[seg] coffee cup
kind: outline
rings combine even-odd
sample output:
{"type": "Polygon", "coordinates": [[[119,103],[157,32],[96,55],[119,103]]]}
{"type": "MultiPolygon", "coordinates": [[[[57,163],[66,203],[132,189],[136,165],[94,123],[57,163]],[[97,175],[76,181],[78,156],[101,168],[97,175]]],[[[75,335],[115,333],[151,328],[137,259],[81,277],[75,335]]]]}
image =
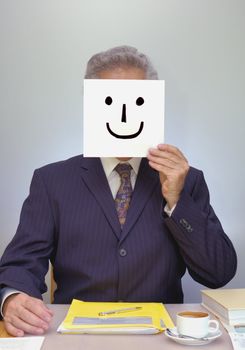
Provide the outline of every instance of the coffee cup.
{"type": "Polygon", "coordinates": [[[208,313],[200,311],[182,311],[184,312],[179,312],[176,316],[177,331],[181,335],[199,338],[205,337],[209,334],[216,333],[219,328],[219,322],[215,320],[210,320],[210,316],[208,313]]]}

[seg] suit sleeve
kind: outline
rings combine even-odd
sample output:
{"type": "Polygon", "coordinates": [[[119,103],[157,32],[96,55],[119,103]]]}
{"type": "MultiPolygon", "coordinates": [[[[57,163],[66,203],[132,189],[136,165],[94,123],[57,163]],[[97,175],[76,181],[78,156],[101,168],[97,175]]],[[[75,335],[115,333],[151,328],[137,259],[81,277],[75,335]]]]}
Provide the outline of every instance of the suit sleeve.
{"type": "Polygon", "coordinates": [[[54,226],[54,220],[46,188],[38,171],[35,171],[31,182],[30,193],[23,205],[21,213],[20,220],[16,234],[6,249],[1,259],[0,268],[0,284],[1,288],[7,286],[26,293],[34,297],[42,298],[41,294],[46,292],[47,288],[45,284],[45,276],[48,269],[49,259],[52,253],[53,248],[54,226]]]}
{"type": "Polygon", "coordinates": [[[194,176],[188,176],[187,182],[171,218],[166,218],[165,222],[178,246],[183,259],[191,276],[198,282],[210,288],[217,288],[223,286],[231,280],[235,274],[237,265],[236,253],[230,240],[224,232],[220,222],[210,204],[209,193],[202,171],[196,171],[194,183],[190,178],[194,176]]]}

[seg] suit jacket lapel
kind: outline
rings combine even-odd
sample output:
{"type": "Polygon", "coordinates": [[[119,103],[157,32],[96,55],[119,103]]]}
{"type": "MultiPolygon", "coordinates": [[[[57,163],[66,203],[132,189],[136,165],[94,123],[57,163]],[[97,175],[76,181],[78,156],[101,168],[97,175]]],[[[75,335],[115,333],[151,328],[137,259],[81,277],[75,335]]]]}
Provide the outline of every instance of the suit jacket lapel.
{"type": "Polygon", "coordinates": [[[114,233],[120,240],[121,230],[117,214],[113,197],[106,177],[100,160],[99,158],[82,158],[82,175],[83,179],[87,186],[93,194],[97,201],[100,205],[108,221],[111,226],[114,233]]]}
{"type": "Polygon", "coordinates": [[[122,241],[129,233],[129,232],[137,220],[139,216],[143,210],[146,204],[154,189],[159,183],[159,177],[158,172],[154,171],[149,167],[147,159],[143,158],[141,162],[136,182],[132,197],[128,211],[126,221],[123,228],[120,238],[122,241]]]}

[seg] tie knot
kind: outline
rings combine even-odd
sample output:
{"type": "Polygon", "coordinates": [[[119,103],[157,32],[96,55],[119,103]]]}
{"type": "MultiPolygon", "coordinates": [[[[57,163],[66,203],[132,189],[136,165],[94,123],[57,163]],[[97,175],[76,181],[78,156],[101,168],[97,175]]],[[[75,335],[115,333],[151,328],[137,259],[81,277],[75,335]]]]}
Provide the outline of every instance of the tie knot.
{"type": "Polygon", "coordinates": [[[131,170],[132,168],[130,164],[128,163],[119,163],[115,168],[116,172],[117,171],[121,178],[124,177],[130,177],[131,170]]]}

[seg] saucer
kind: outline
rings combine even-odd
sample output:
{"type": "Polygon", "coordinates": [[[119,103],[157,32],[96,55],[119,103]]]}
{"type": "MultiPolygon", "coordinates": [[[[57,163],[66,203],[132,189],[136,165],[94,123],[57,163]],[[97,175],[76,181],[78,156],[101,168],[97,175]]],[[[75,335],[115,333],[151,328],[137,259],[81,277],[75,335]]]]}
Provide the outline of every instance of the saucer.
{"type": "Polygon", "coordinates": [[[208,344],[214,340],[222,335],[222,334],[221,330],[218,330],[214,333],[208,333],[204,340],[200,339],[182,338],[180,337],[176,327],[175,328],[171,328],[170,330],[173,334],[173,335],[168,333],[166,329],[164,333],[168,338],[169,338],[180,344],[187,345],[204,345],[208,344]]]}

